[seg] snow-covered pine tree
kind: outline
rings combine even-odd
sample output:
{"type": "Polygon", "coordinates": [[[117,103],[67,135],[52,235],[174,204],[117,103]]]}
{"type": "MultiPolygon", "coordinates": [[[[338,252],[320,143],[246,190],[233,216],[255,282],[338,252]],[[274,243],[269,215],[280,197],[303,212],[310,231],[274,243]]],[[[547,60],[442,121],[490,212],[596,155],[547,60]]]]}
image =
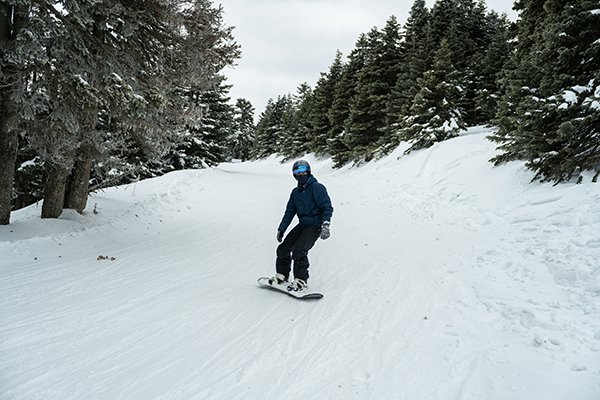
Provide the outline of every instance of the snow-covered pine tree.
{"type": "Polygon", "coordinates": [[[252,146],[255,137],[254,112],[254,108],[249,100],[242,98],[237,98],[234,109],[233,130],[228,145],[230,158],[237,159],[244,161],[249,159],[252,146]]]}
{"type": "Polygon", "coordinates": [[[434,64],[431,70],[425,72],[422,79],[417,80],[421,84],[421,89],[414,99],[410,115],[404,118],[401,122],[402,129],[399,133],[399,140],[411,143],[411,147],[406,152],[431,146],[436,142],[442,141],[457,136],[459,131],[465,128],[462,112],[459,107],[462,89],[459,74],[452,62],[453,56],[450,44],[453,38],[451,34],[449,39],[442,40],[440,48],[436,55],[434,64]]]}
{"type": "Polygon", "coordinates": [[[27,146],[26,136],[19,141],[19,149],[13,183],[13,196],[12,203],[13,211],[35,203],[43,198],[46,179],[44,164],[39,156],[27,146]]]}
{"type": "MultiPolygon", "coordinates": [[[[461,119],[466,126],[487,122],[489,115],[482,112],[481,102],[485,93],[487,101],[495,95],[489,91],[497,88],[493,85],[497,76],[487,79],[484,74],[497,74],[498,68],[494,69],[503,59],[494,59],[496,64],[482,62],[485,58],[499,24],[497,14],[493,12],[487,15],[484,3],[471,0],[437,0],[429,13],[423,0],[416,0],[413,7],[405,28],[404,39],[402,45],[405,61],[402,65],[397,85],[392,92],[391,99],[388,105],[389,135],[382,148],[385,153],[398,146],[402,136],[399,131],[407,128],[407,123],[418,117],[412,109],[417,93],[421,90],[422,79],[425,72],[433,70],[442,40],[447,40],[452,52],[448,61],[455,67],[451,78],[456,82],[460,82],[459,98],[455,98],[456,110],[460,110],[461,119]],[[488,84],[484,89],[480,84],[484,81],[488,84]]],[[[500,56],[499,51],[503,49],[498,42],[495,56],[500,56]]],[[[412,131],[419,130],[420,126],[415,126],[412,131]]],[[[421,101],[426,93],[421,93],[421,101]]],[[[498,40],[505,38],[500,36],[498,40]]]]}
{"type": "Polygon", "coordinates": [[[42,64],[48,62],[44,49],[44,38],[48,31],[46,27],[47,19],[35,19],[31,12],[32,4],[31,0],[17,0],[9,2],[5,1],[0,3],[0,155],[0,225],[9,224],[10,220],[13,180],[19,142],[19,134],[23,128],[20,122],[33,118],[34,114],[43,109],[43,100],[39,94],[32,93],[26,90],[27,86],[31,81],[32,73],[31,66],[42,64]]]}
{"type": "MultiPolygon", "coordinates": [[[[213,8],[209,0],[161,2],[151,4],[129,1],[120,3],[118,8],[111,0],[92,2],[66,2],[38,1],[26,11],[28,20],[34,21],[22,43],[39,34],[41,51],[27,53],[36,55],[40,61],[28,63],[27,77],[34,77],[20,97],[38,99],[33,106],[21,107],[21,121],[25,123],[31,145],[45,159],[48,170],[47,199],[42,210],[43,217],[57,217],[62,210],[63,202],[80,211],[86,206],[90,161],[105,152],[105,138],[113,148],[116,140],[126,144],[128,138],[140,139],[159,156],[176,138],[188,119],[195,117],[195,110],[187,105],[182,89],[207,86],[217,71],[239,56],[239,46],[232,41],[231,29],[223,27],[220,8],[213,8]],[[109,135],[97,129],[96,122],[103,113],[111,122],[110,126],[119,128],[109,135]],[[71,191],[66,193],[68,172],[71,191]]],[[[10,47],[9,59],[18,59],[19,49],[10,47]]]]}
{"type": "Polygon", "coordinates": [[[500,144],[499,148],[504,153],[491,160],[497,164],[517,158],[525,159],[527,167],[536,172],[534,179],[559,183],[580,175],[582,171],[588,170],[596,172],[595,181],[600,170],[600,160],[598,154],[600,147],[600,135],[597,122],[600,118],[600,29],[600,16],[597,2],[582,0],[550,0],[543,3],[531,0],[523,0],[517,3],[521,19],[517,21],[518,33],[517,49],[513,60],[514,72],[506,72],[506,93],[501,104],[498,121],[499,131],[490,139],[500,144]]]}
{"type": "Polygon", "coordinates": [[[234,107],[229,103],[230,99],[228,95],[231,85],[225,85],[225,77],[219,76],[218,83],[208,90],[190,93],[191,99],[190,104],[205,109],[196,121],[192,121],[186,126],[183,141],[160,163],[170,165],[176,170],[185,169],[197,169],[216,165],[227,160],[228,153],[227,145],[234,128],[234,107]]]}
{"type": "MultiPolygon", "coordinates": [[[[116,149],[112,159],[93,169],[93,177],[96,185],[100,185],[102,176],[105,180],[113,180],[111,184],[124,184],[162,175],[175,170],[188,169],[197,169],[215,165],[226,160],[231,157],[230,151],[231,135],[234,130],[234,107],[229,102],[228,92],[232,86],[225,84],[225,77],[218,75],[218,82],[210,90],[190,90],[185,92],[190,106],[202,110],[196,121],[189,121],[184,134],[178,139],[176,147],[170,147],[169,152],[160,158],[148,157],[152,150],[143,148],[144,142],[143,138],[128,141],[127,149],[116,149]]],[[[253,112],[250,104],[248,111],[253,112]]]]}
{"type": "MultiPolygon", "coordinates": [[[[27,132],[28,142],[35,147],[39,142],[38,138],[43,137],[46,141],[39,147],[47,157],[49,170],[60,175],[58,180],[48,174],[51,181],[61,181],[59,185],[48,192],[55,198],[42,208],[42,214],[56,213],[56,209],[62,210],[66,175],[66,165],[75,153],[79,133],[94,124],[93,110],[98,104],[98,91],[90,83],[96,74],[92,72],[86,74],[94,64],[92,57],[98,55],[85,46],[85,37],[87,33],[80,30],[79,21],[70,22],[77,12],[70,13],[65,9],[58,11],[50,1],[30,2],[22,1],[13,6],[3,2],[1,7],[3,24],[2,57],[2,75],[9,78],[6,94],[13,97],[8,108],[1,105],[4,121],[19,121],[21,132],[27,132]],[[17,76],[10,72],[11,64],[21,64],[17,76]],[[21,85],[16,91],[15,85],[21,85]]],[[[0,150],[4,155],[10,153],[15,148],[2,146],[0,150]]],[[[13,168],[8,168],[4,177],[12,179],[13,168]]],[[[9,187],[0,184],[2,193],[9,187]]],[[[3,139],[10,137],[2,133],[3,139]]]]}
{"type": "Polygon", "coordinates": [[[188,137],[188,127],[202,117],[203,107],[197,107],[190,93],[201,93],[220,84],[222,78],[217,75],[218,71],[239,57],[239,46],[233,42],[232,29],[224,26],[221,7],[213,7],[210,0],[197,0],[191,1],[179,0],[162,4],[158,7],[135,2],[127,3],[126,8],[117,8],[119,15],[111,15],[112,9],[110,4],[105,4],[111,12],[102,14],[99,21],[107,21],[116,27],[114,33],[110,30],[102,35],[104,41],[114,45],[115,36],[126,38],[126,43],[117,43],[125,51],[121,54],[127,61],[125,71],[116,71],[126,84],[118,86],[132,87],[134,91],[133,98],[126,101],[127,107],[120,107],[124,112],[115,114],[116,107],[109,107],[109,118],[117,122],[124,132],[140,145],[143,152],[143,158],[158,160],[182,139],[188,137]],[[145,101],[140,108],[140,94],[145,101]]]}
{"type": "Polygon", "coordinates": [[[497,148],[504,152],[491,160],[496,164],[521,158],[521,152],[525,146],[521,143],[521,133],[517,131],[525,126],[520,124],[523,113],[529,113],[533,107],[526,104],[532,88],[538,87],[541,80],[541,75],[534,66],[532,54],[536,52],[534,45],[542,39],[545,18],[544,1],[522,0],[515,3],[515,10],[519,12],[519,19],[516,24],[517,38],[514,51],[501,72],[500,84],[503,95],[498,104],[498,110],[494,122],[499,128],[497,132],[488,138],[501,145],[497,148]]]}

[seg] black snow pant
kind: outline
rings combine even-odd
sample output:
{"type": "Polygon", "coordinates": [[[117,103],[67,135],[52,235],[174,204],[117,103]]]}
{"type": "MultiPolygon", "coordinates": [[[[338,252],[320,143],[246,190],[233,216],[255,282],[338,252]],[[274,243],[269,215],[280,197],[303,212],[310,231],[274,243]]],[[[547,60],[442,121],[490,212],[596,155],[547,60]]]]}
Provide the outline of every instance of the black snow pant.
{"type": "Polygon", "coordinates": [[[294,278],[301,279],[307,282],[309,277],[308,269],[309,267],[308,252],[314,245],[320,234],[320,227],[314,225],[303,227],[298,225],[291,230],[277,249],[276,269],[277,273],[283,274],[287,278],[289,278],[292,260],[294,261],[294,278]]]}

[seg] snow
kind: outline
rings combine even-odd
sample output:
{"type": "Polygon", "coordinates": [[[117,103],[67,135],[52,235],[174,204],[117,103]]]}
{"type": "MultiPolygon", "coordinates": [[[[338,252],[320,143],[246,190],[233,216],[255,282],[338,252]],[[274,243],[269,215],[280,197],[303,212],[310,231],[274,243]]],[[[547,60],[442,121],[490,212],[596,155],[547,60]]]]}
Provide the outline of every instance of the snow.
{"type": "Polygon", "coordinates": [[[562,95],[563,99],[567,102],[558,107],[560,108],[568,108],[568,106],[572,105],[577,103],[577,94],[573,91],[566,90],[562,95]]]}
{"type": "Polygon", "coordinates": [[[36,159],[32,159],[24,162],[20,164],[19,169],[21,170],[28,167],[37,165],[36,164],[36,159]]]}
{"type": "Polygon", "coordinates": [[[381,160],[356,167],[333,169],[331,160],[308,157],[317,178],[328,187],[335,209],[330,240],[318,242],[311,252],[311,288],[326,295],[319,301],[301,301],[257,286],[257,278],[274,273],[275,232],[293,184],[291,163],[272,157],[264,161],[224,164],[212,169],[182,171],[92,195],[83,216],[66,210],[58,220],[40,220],[38,205],[14,212],[11,225],[0,227],[0,399],[392,399],[562,399],[597,400],[600,395],[600,188],[588,175],[582,185],[529,183],[533,175],[518,161],[497,168],[487,161],[497,153],[485,137],[491,132],[479,127],[451,140],[404,156],[402,148],[381,160]]]}

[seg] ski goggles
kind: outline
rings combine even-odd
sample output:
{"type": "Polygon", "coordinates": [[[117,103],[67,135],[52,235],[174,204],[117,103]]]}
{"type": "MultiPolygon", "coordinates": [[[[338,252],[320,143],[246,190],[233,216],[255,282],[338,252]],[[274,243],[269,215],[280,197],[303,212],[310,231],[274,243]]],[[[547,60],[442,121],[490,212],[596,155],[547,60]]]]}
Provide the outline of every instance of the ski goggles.
{"type": "Polygon", "coordinates": [[[308,171],[308,167],[303,165],[299,166],[293,170],[293,174],[296,175],[302,175],[307,174],[308,171]]]}

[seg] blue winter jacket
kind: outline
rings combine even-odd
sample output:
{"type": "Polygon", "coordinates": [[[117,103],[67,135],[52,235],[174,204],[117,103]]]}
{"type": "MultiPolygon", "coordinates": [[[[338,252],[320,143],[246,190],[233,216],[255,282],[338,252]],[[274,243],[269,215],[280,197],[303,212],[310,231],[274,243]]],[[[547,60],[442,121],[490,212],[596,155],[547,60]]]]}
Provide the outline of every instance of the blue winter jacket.
{"type": "Polygon", "coordinates": [[[312,225],[321,226],[324,221],[330,221],[333,213],[333,209],[330,198],[324,185],[320,184],[313,175],[304,185],[299,184],[292,191],[286,207],[284,215],[278,229],[280,231],[285,231],[291,223],[295,215],[298,215],[300,225],[304,227],[312,225]]]}

